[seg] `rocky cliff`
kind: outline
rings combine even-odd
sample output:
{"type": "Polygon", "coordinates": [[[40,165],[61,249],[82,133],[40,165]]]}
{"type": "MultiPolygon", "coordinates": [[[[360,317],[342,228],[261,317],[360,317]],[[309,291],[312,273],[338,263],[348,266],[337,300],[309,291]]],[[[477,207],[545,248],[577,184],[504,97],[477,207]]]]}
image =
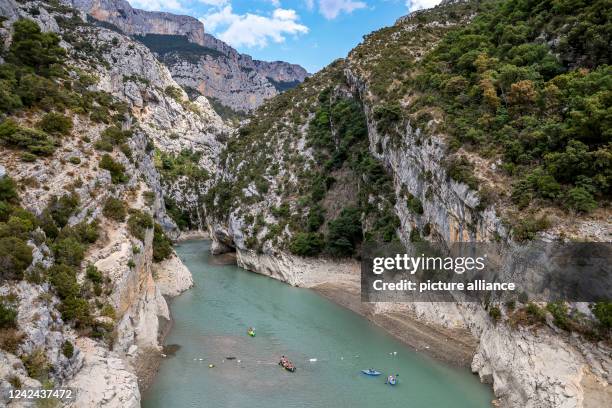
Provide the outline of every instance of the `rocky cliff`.
{"type": "Polygon", "coordinates": [[[3,406],[23,406],[5,399],[8,388],[48,385],[74,387],[77,399],[64,402],[67,407],[140,407],[140,390],[151,366],[161,357],[160,334],[170,317],[165,296],[173,296],[192,286],[191,275],[172,251],[168,236],[178,236],[178,227],[165,205],[161,157],[171,161],[185,151],[195,155],[198,168],[211,171],[228,130],[203,96],[191,102],[167,70],[143,44],[115,31],[88,25],[75,10],[52,2],[17,3],[7,0],[0,1],[2,16],[2,96],[0,180],[1,234],[0,313],[0,386],[3,406]],[[22,44],[39,44],[35,50],[22,44]],[[15,247],[22,252],[15,259],[15,247]]]}
{"type": "Polygon", "coordinates": [[[112,24],[128,35],[163,34],[186,36],[190,41],[203,46],[205,42],[204,26],[199,20],[191,16],[179,15],[163,12],[148,11],[132,8],[127,0],[71,0],[71,5],[75,8],[83,11],[98,20],[112,24]]]}
{"type": "Polygon", "coordinates": [[[305,69],[297,65],[279,61],[270,62],[254,60],[248,55],[239,53],[229,45],[204,32],[204,25],[195,18],[159,12],[150,12],[132,8],[126,0],[74,0],[71,5],[99,21],[111,24],[127,34],[136,36],[158,55],[161,61],[168,66],[175,80],[181,85],[189,90],[191,95],[202,95],[213,98],[224,106],[240,112],[247,112],[257,107],[265,100],[302,82],[308,75],[305,69]]]}
{"type": "MultiPolygon", "coordinates": [[[[495,27],[519,16],[520,2],[511,1],[491,13],[478,2],[453,2],[399,19],[396,25],[372,33],[344,60],[337,61],[298,87],[265,103],[227,144],[213,188],[209,190],[205,203],[214,252],[236,250],[240,266],[293,284],[311,287],[345,282],[344,292],[358,292],[357,280],[344,261],[334,265],[334,260],[358,254],[364,241],[384,242],[398,240],[408,247],[422,239],[449,247],[453,242],[501,242],[512,248],[530,239],[610,241],[611,224],[605,189],[591,193],[588,206],[572,200],[578,184],[557,173],[551,162],[566,147],[537,145],[546,153],[530,156],[526,141],[537,126],[524,124],[535,117],[564,129],[571,121],[564,100],[550,110],[534,111],[536,87],[561,83],[573,75],[586,75],[588,70],[570,72],[578,60],[590,66],[596,78],[607,69],[603,49],[583,50],[572,32],[573,16],[565,25],[559,15],[581,15],[596,33],[603,27],[583,16],[593,10],[556,11],[555,24],[547,24],[547,7],[539,7],[537,31],[519,38],[487,38],[495,27]],[[542,52],[534,61],[515,57],[528,49],[542,52]],[[547,183],[555,192],[549,195],[528,183],[547,183]],[[532,90],[533,99],[524,99],[523,85],[532,90]],[[509,151],[524,148],[520,159],[509,151]],[[549,63],[556,67],[552,72],[542,66],[549,63]]],[[[479,344],[473,350],[471,367],[486,382],[491,383],[501,407],[574,407],[607,405],[612,399],[609,386],[611,371],[609,332],[584,304],[554,306],[518,300],[511,304],[416,303],[375,305],[371,312],[383,319],[416,320],[442,328],[462,330],[479,344]],[[597,335],[582,327],[584,315],[597,335]]],[[[587,152],[607,155],[605,145],[599,141],[584,145],[587,152]]],[[[607,177],[608,169],[574,171],[585,177],[607,177]]],[[[610,88],[598,80],[594,93],[603,96],[610,88]]],[[[575,92],[572,97],[590,97],[575,92]]]]}

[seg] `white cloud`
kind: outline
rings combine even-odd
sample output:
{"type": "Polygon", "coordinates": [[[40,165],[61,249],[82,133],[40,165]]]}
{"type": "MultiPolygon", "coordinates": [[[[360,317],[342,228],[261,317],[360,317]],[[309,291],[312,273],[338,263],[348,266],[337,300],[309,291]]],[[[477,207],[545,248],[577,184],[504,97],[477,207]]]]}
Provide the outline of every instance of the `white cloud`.
{"type": "Polygon", "coordinates": [[[269,41],[280,43],[284,42],[287,35],[295,35],[308,33],[309,29],[298,22],[299,18],[295,10],[278,8],[274,10],[271,16],[266,16],[249,13],[240,15],[233,12],[231,5],[228,5],[217,11],[202,17],[206,30],[213,33],[222,40],[235,47],[245,46],[250,47],[266,47],[269,41]]]}
{"type": "Polygon", "coordinates": [[[319,10],[322,15],[326,18],[331,20],[336,18],[339,14],[343,12],[347,13],[351,13],[352,11],[366,7],[366,3],[362,1],[344,0],[319,0],[319,10]]]}
{"type": "Polygon", "coordinates": [[[423,9],[431,8],[437,5],[442,1],[440,0],[407,0],[406,2],[406,6],[409,7],[410,12],[418,10],[423,9]]]}
{"type": "Polygon", "coordinates": [[[183,0],[130,0],[130,5],[135,8],[153,11],[165,10],[180,11],[184,11],[183,4],[183,0]]]}
{"type": "Polygon", "coordinates": [[[206,31],[212,32],[216,32],[218,27],[230,25],[236,21],[239,20],[239,16],[233,13],[231,6],[227,6],[217,12],[214,12],[205,16],[199,19],[203,21],[206,31]]]}
{"type": "Polygon", "coordinates": [[[153,11],[159,11],[163,10],[172,11],[178,11],[187,13],[192,6],[196,3],[198,3],[213,7],[222,7],[230,3],[231,0],[129,0],[130,5],[135,8],[153,11]]]}
{"type": "Polygon", "coordinates": [[[195,0],[198,2],[207,5],[218,7],[224,6],[230,2],[230,0],[195,0]]]}
{"type": "Polygon", "coordinates": [[[307,9],[309,10],[313,10],[314,6],[314,0],[305,0],[305,4],[307,9]]]}

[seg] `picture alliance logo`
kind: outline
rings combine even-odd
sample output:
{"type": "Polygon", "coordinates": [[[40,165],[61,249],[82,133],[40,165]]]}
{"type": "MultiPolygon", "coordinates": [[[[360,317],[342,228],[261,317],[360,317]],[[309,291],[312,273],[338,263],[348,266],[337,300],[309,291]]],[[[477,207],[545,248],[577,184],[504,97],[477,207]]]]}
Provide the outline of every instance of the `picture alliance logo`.
{"type": "Polygon", "coordinates": [[[413,275],[420,271],[451,271],[459,275],[466,272],[477,271],[483,271],[486,266],[487,255],[476,257],[455,257],[425,256],[425,254],[415,257],[405,254],[396,254],[395,256],[385,257],[376,257],[372,259],[372,272],[376,275],[380,275],[387,271],[393,271],[407,273],[413,275]]]}

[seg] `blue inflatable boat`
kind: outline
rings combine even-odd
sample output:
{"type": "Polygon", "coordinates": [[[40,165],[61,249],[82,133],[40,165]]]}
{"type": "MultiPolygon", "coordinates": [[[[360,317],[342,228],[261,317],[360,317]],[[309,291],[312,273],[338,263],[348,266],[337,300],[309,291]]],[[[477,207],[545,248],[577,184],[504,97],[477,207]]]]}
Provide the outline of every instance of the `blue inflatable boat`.
{"type": "Polygon", "coordinates": [[[362,373],[369,376],[377,376],[381,375],[381,372],[375,371],[377,370],[369,369],[367,370],[361,370],[362,373]]]}

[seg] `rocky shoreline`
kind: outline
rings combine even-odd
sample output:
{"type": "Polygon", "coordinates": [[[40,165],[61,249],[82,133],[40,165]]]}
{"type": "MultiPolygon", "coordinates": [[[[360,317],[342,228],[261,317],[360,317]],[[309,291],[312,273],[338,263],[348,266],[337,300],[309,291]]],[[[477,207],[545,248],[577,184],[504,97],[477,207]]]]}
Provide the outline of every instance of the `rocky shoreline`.
{"type": "MultiPolygon", "coordinates": [[[[141,351],[138,357],[134,362],[134,369],[138,378],[138,383],[141,394],[147,390],[154,380],[161,364],[162,359],[167,356],[166,346],[164,345],[165,339],[172,329],[173,323],[169,299],[179,295],[193,286],[193,281],[191,273],[177,256],[174,253],[169,259],[165,260],[158,264],[152,264],[152,272],[157,285],[168,306],[168,312],[167,319],[160,319],[157,340],[158,347],[152,347],[141,351]]],[[[188,231],[186,235],[200,236],[199,234],[188,231]]]]}

